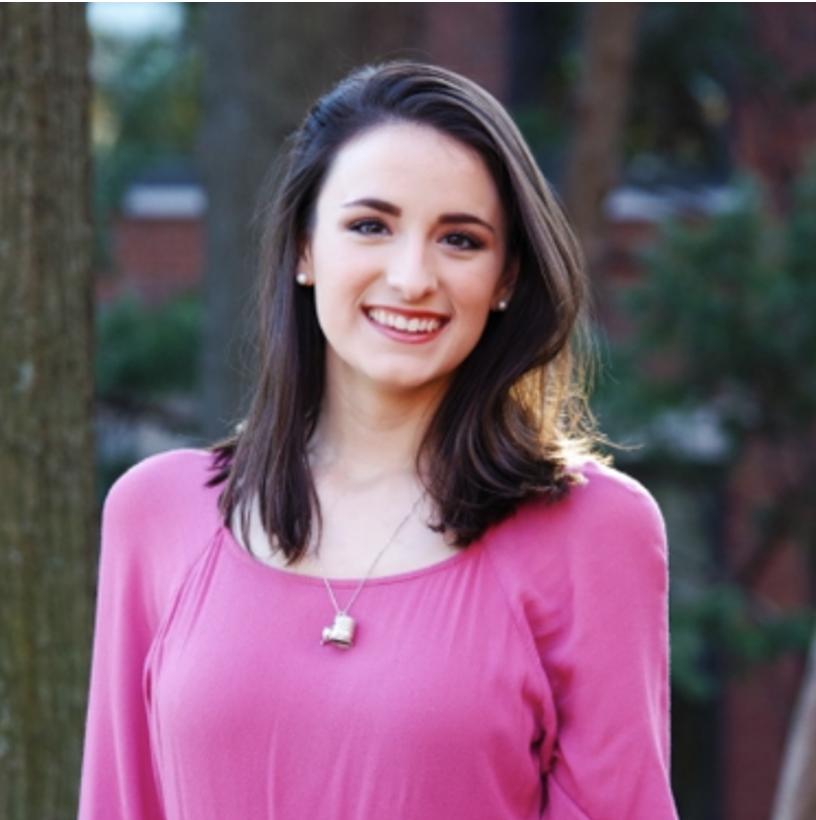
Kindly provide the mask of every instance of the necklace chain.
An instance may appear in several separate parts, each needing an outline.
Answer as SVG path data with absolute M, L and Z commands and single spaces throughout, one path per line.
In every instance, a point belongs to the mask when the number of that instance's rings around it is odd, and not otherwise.
M 406 515 L 399 522 L 382 548 L 378 552 L 354 591 L 350 599 L 344 608 L 340 607 L 318 551 L 315 555 L 317 563 L 320 569 L 323 581 L 336 614 L 335 625 L 324 630 L 323 643 L 333 643 L 347 647 L 352 645 L 354 630 L 354 621 L 348 615 L 349 611 L 372 574 L 382 556 L 395 540 L 403 528 L 414 514 L 424 496 L 423 492 L 417 498 Z M 343 622 L 347 625 L 343 629 L 342 638 L 338 636 L 333 637 L 332 629 L 337 629 L 339 624 Z
M 317 562 L 322 574 L 322 579 L 337 614 L 346 615 L 357 598 L 376 567 L 382 556 L 395 540 L 403 528 L 414 514 L 423 496 L 420 495 L 413 504 L 410 510 L 399 522 L 386 543 L 379 551 L 356 588 L 351 598 L 344 608 L 340 607 L 330 583 L 324 566 L 320 557 L 319 552 L 315 554 Z

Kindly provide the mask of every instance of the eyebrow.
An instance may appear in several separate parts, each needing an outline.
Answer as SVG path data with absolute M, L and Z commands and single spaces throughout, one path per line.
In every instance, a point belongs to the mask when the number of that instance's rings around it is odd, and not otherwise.
M 349 208 L 359 206 L 365 206 L 384 213 L 395 216 L 400 216 L 402 212 L 399 207 L 386 201 L 375 198 L 363 198 L 344 203 L 342 207 Z
M 495 234 L 495 229 L 491 224 L 480 218 L 474 215 L 466 213 L 453 213 L 443 215 L 440 219 L 441 224 L 477 224 L 484 227 Z
M 342 207 L 347 208 L 363 206 L 397 217 L 402 214 L 402 210 L 397 206 L 392 203 L 380 199 L 366 197 L 344 203 Z M 489 223 L 473 214 L 463 213 L 451 213 L 442 215 L 439 220 L 441 224 L 478 224 L 495 233 L 495 228 Z

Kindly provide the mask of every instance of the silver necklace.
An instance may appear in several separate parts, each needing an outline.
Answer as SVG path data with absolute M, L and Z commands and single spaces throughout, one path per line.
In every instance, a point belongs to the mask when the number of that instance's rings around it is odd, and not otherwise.
M 330 644 L 347 649 L 353 646 L 356 625 L 356 621 L 348 614 L 350 609 L 358 597 L 382 556 L 394 541 L 402 529 L 415 512 L 424 494 L 418 497 L 407 514 L 400 521 L 385 544 L 377 554 L 363 577 L 358 584 L 346 606 L 341 609 L 318 552 L 315 555 L 328 594 L 335 611 L 334 623 L 322 630 L 321 645 Z

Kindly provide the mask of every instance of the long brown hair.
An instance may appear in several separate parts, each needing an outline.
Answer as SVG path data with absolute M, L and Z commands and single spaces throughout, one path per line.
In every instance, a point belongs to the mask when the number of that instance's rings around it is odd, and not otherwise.
M 265 227 L 261 243 L 259 381 L 247 418 L 234 438 L 215 446 L 219 471 L 212 483 L 227 481 L 221 497 L 221 511 L 229 524 L 237 512 L 246 537 L 250 504 L 257 497 L 263 526 L 291 563 L 297 561 L 308 547 L 319 505 L 306 453 L 321 410 L 325 371 L 325 341 L 317 320 L 312 289 L 295 286 L 296 266 L 313 224 L 316 201 L 334 159 L 350 138 L 384 123 L 406 122 L 429 126 L 473 149 L 481 156 L 497 187 L 508 225 L 508 253 L 518 266 L 518 277 L 507 311 L 491 314 L 479 343 L 454 374 L 451 385 L 430 420 L 417 456 L 423 481 L 438 510 L 437 527 L 459 546 L 467 546 L 526 499 L 544 495 L 556 500 L 566 492 L 572 480 L 568 465 L 575 452 L 589 452 L 594 430 L 583 392 L 585 359 L 580 343 L 586 306 L 586 284 L 578 245 L 561 209 L 509 115 L 493 97 L 468 79 L 435 66 L 403 62 L 363 68 L 352 73 L 314 106 L 293 138 L 282 178 L 263 216 Z

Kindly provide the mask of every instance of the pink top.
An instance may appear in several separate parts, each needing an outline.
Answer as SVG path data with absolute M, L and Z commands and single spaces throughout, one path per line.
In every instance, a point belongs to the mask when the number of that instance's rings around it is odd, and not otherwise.
M 320 635 L 335 614 L 322 581 L 264 566 L 242 550 L 220 520 L 216 505 L 219 489 L 207 489 L 211 455 L 181 450 L 143 461 L 117 483 L 106 502 L 93 670 L 79 820 L 534 820 L 668 820 L 676 817 L 668 782 L 666 554 L 663 524 L 654 502 L 638 484 L 614 471 L 591 463 L 583 469 L 587 482 L 558 504 L 529 503 L 466 550 L 434 566 L 399 575 L 369 580 L 353 607 L 359 630 L 352 650 L 320 644 Z M 341 607 L 357 585 L 352 580 L 333 583 Z

